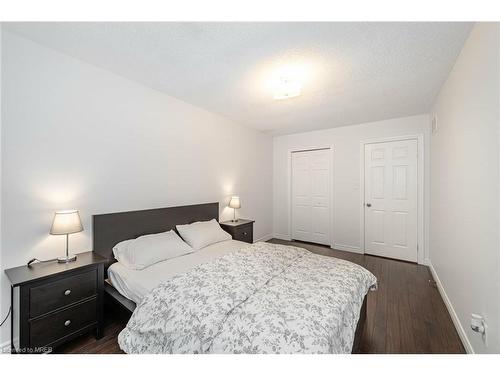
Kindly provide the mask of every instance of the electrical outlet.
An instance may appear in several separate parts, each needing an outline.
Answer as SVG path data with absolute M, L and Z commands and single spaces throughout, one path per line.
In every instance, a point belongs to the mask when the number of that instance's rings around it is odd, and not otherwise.
M 483 342 L 487 345 L 487 326 L 486 321 L 484 317 L 478 314 L 472 313 L 471 316 L 471 328 L 473 331 L 482 335 Z

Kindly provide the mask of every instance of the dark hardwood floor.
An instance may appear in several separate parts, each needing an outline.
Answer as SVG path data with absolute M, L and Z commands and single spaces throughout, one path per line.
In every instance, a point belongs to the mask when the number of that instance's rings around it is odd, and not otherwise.
M 361 349 L 362 353 L 466 353 L 439 293 L 434 284 L 428 267 L 420 265 L 372 256 L 334 250 L 329 247 L 300 242 L 273 239 L 268 242 L 299 246 L 319 254 L 340 258 L 359 264 L 371 271 L 378 278 L 378 290 L 369 294 L 367 302 L 367 319 L 362 338 Z M 106 306 L 105 313 L 106 324 L 103 339 L 97 340 L 91 335 L 85 335 L 57 349 L 56 353 L 121 353 L 116 337 L 128 320 L 128 315 L 112 306 Z

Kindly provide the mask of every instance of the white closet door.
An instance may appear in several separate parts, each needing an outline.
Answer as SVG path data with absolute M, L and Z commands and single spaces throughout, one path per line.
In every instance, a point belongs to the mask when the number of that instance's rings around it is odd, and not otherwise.
M 330 154 L 330 150 L 325 150 L 303 151 L 292 153 L 292 238 L 298 240 L 330 245 L 330 233 L 331 229 L 330 220 L 330 183 L 331 179 Z
M 415 262 L 417 261 L 417 140 L 412 140 L 369 144 L 365 145 L 365 253 Z

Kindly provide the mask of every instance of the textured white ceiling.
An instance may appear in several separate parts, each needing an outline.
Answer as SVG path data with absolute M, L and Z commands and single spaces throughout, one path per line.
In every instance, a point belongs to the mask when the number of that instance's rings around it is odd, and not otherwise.
M 435 97 L 453 65 L 472 26 L 470 23 L 9 23 L 4 25 L 6 29 L 63 52 L 142 83 L 165 93 L 213 112 L 221 114 L 242 124 L 274 134 L 284 134 L 346 125 L 423 113 L 429 111 Z M 293 99 L 275 101 L 268 81 L 275 78 L 281 68 L 289 66 L 299 66 L 303 74 L 302 96 Z

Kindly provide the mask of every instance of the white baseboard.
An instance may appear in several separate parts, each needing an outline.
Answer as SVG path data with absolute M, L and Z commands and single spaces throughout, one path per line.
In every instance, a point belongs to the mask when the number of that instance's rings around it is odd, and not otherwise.
M 288 234 L 284 234 L 274 233 L 273 236 L 274 238 L 284 240 L 291 241 L 291 236 Z
M 468 354 L 473 354 L 475 353 L 473 348 L 457 315 L 450 300 L 449 299 L 439 278 L 432 264 L 429 259 L 426 259 L 433 278 L 450 315 L 459 336 L 465 349 Z
M 268 234 L 256 240 L 254 240 L 254 243 L 259 242 L 264 242 L 269 240 L 273 238 L 273 234 Z
M 332 248 L 338 250 L 352 252 L 362 254 L 360 247 L 356 246 L 348 245 L 334 242 Z

